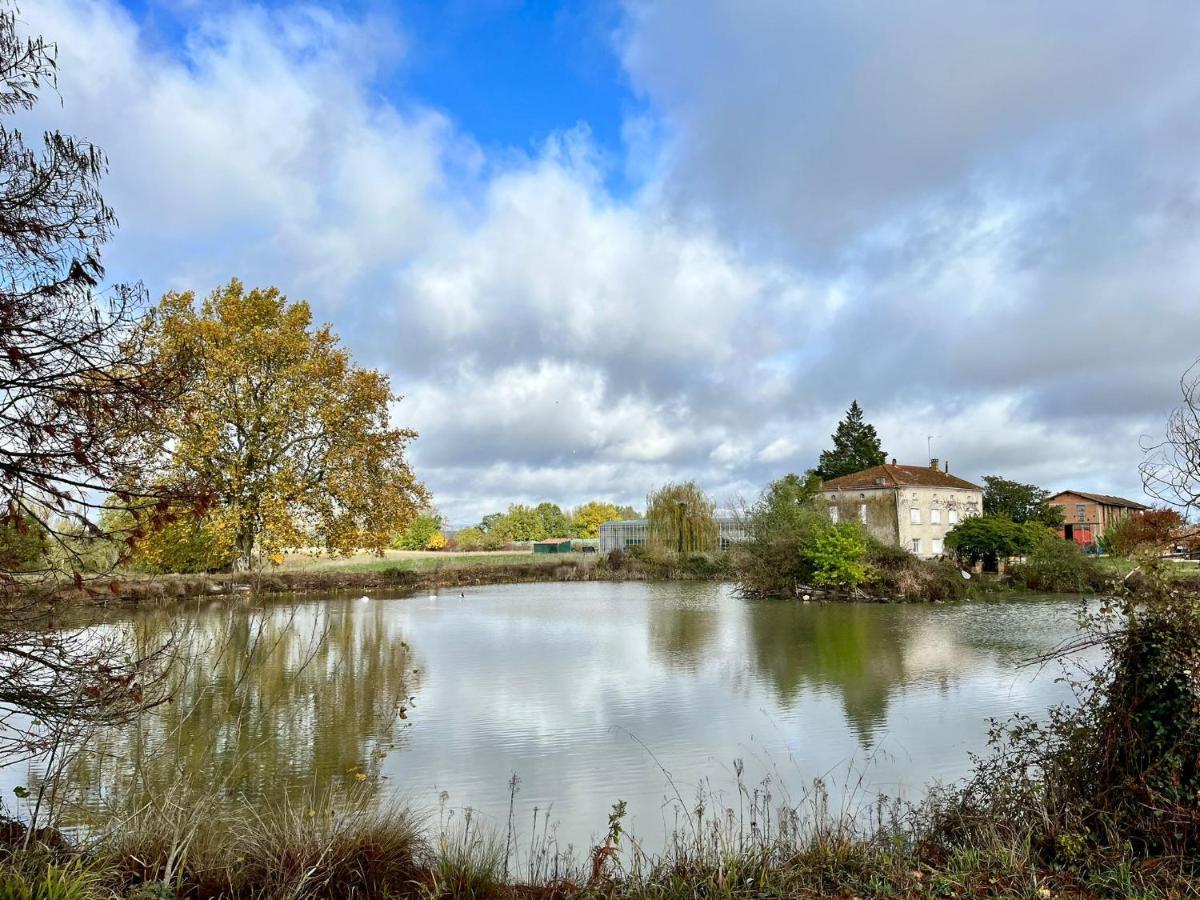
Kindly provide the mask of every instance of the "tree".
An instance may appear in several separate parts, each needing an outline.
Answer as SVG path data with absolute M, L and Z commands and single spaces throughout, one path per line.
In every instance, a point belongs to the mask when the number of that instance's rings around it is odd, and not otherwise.
M 465 551 L 470 551 L 483 549 L 484 543 L 486 537 L 485 533 L 477 526 L 471 526 L 459 530 L 455 536 L 456 545 L 461 549 Z
M 541 516 L 535 508 L 522 504 L 511 504 L 504 516 L 504 523 L 503 527 L 510 540 L 525 542 L 543 540 L 546 536 L 545 526 Z
M 11 574 L 36 572 L 45 568 L 48 545 L 46 533 L 37 520 L 29 516 L 25 516 L 13 521 L 9 521 L 0 526 L 0 571 Z
M 636 520 L 643 517 L 641 513 L 635 508 L 629 505 L 622 505 L 617 507 L 619 519 L 624 520 Z
M 815 502 L 822 482 L 814 473 L 805 477 L 789 474 L 769 484 L 756 502 L 740 514 L 739 521 L 748 538 L 734 547 L 733 556 L 739 591 L 750 598 L 794 597 L 801 586 L 812 582 L 814 571 L 813 561 L 807 553 L 817 534 L 830 526 L 829 519 Z
M 308 303 L 290 301 L 275 288 L 248 290 L 236 278 L 198 303 L 193 292 L 165 294 L 146 332 L 159 364 L 183 373 L 187 389 L 180 403 L 163 417 L 162 429 L 173 450 L 154 477 L 164 482 L 198 481 L 212 494 L 219 517 L 232 531 L 241 567 L 249 567 L 265 555 L 290 547 L 316 545 L 338 554 L 366 548 L 380 553 L 416 516 L 429 497 L 405 461 L 405 449 L 416 433 L 390 425 L 388 405 L 397 400 L 384 374 L 356 366 L 328 325 L 314 328 Z
M 441 549 L 428 546 L 436 537 L 441 537 L 440 532 L 443 523 L 440 515 L 428 513 L 419 516 L 395 539 L 394 546 L 398 549 L 412 551 L 430 549 Z
M 647 515 L 650 547 L 661 552 L 682 554 L 714 552 L 718 549 L 718 527 L 714 517 L 715 505 L 693 481 L 679 483 L 669 483 L 647 495 Z
M 1043 539 L 1059 539 L 1046 526 L 1038 522 L 1017 523 L 1008 518 L 997 516 L 973 516 L 963 520 L 946 535 L 945 546 L 961 560 L 972 565 L 981 562 L 986 570 L 995 570 L 999 561 L 1027 554 Z
M 1030 521 L 1040 522 L 1048 527 L 1057 528 L 1063 524 L 1062 508 L 1046 503 L 1051 493 L 1032 484 L 1026 484 L 1006 479 L 998 475 L 984 476 L 985 488 L 983 495 L 983 512 L 985 516 L 999 516 L 1018 523 Z
M 567 538 L 573 536 L 573 530 L 570 521 L 558 505 L 550 502 L 542 502 L 535 508 L 541 520 L 546 538 Z
M 137 539 L 128 555 L 127 566 L 134 571 L 145 574 L 190 574 L 226 570 L 235 563 L 236 555 L 232 532 L 212 514 L 197 516 L 181 511 L 178 515 L 145 532 Z M 130 533 L 138 528 L 132 510 L 115 509 L 104 516 L 105 531 L 111 533 Z
M 1101 547 L 1105 552 L 1119 556 L 1129 556 L 1142 547 L 1161 549 L 1171 546 L 1185 524 L 1182 516 L 1174 508 L 1149 509 L 1140 515 L 1128 515 L 1116 521 L 1106 529 L 1100 540 Z
M 619 510 L 611 504 L 598 501 L 591 501 L 573 510 L 572 525 L 575 537 L 584 538 L 597 538 L 599 533 L 599 526 L 609 521 L 619 520 L 620 516 Z
M 1143 442 L 1145 457 L 1140 467 L 1144 492 L 1162 502 L 1180 510 L 1185 517 L 1200 509 L 1200 358 L 1184 371 L 1179 381 L 1181 404 L 1169 415 L 1164 438 L 1157 443 Z
M 861 470 L 884 464 L 887 458 L 874 426 L 864 421 L 862 408 L 854 400 L 831 438 L 834 448 L 820 453 L 819 464 L 813 472 L 826 481 Z
M 148 426 L 172 395 L 170 372 L 154 370 L 136 328 L 143 310 L 144 293 L 138 286 L 102 289 L 101 249 L 117 223 L 99 188 L 107 163 L 98 148 L 57 131 L 44 134 L 39 145 L 29 146 L 10 118 L 35 106 L 41 89 L 56 84 L 55 47 L 42 38 L 20 36 L 15 7 L 0 3 L 0 436 L 0 523 L 10 547 L 33 531 L 55 552 L 6 554 L 0 565 L 0 752 L 36 752 L 89 725 L 122 722 L 154 699 L 160 658 L 156 649 L 144 655 L 128 653 L 119 629 L 82 631 L 50 626 L 50 613 L 35 590 L 71 573 L 77 587 L 90 590 L 79 554 L 78 534 L 101 535 L 101 509 L 112 489 L 144 466 L 140 443 L 130 439 Z M 151 519 L 168 498 L 155 496 Z

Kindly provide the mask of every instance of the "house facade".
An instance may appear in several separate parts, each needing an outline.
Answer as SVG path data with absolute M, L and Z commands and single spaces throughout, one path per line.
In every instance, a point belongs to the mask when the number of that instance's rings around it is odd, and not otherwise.
M 1065 522 L 1059 533 L 1064 539 L 1073 541 L 1083 547 L 1095 546 L 1109 526 L 1130 515 L 1141 515 L 1150 507 L 1122 497 L 1069 490 L 1064 490 L 1047 499 L 1047 504 L 1061 508 Z
M 877 540 L 911 551 L 921 558 L 935 558 L 944 554 L 944 537 L 961 519 L 982 514 L 983 488 L 951 474 L 933 458 L 928 466 L 897 465 L 895 461 L 827 481 L 823 484 L 820 496 L 832 521 L 857 521 Z

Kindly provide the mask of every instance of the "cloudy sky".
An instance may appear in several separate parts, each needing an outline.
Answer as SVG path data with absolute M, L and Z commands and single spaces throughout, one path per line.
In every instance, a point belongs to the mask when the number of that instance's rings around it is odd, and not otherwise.
M 468 523 L 513 501 L 608 499 L 636 503 L 663 480 L 695 478 L 721 502 L 754 494 L 771 478 L 812 465 L 845 407 L 857 397 L 892 455 L 912 464 L 926 459 L 926 437 L 964 478 L 999 473 L 1045 485 L 1138 495 L 1139 436 L 1160 431 L 1182 371 L 1200 352 L 1200 5 L 1190 2 L 917 2 L 901 5 L 835 0 L 690 0 L 556 3 L 513 0 L 412 0 L 254 5 L 206 0 L 40 0 L 22 4 L 24 21 L 60 45 L 60 99 L 45 100 L 27 127 L 61 127 L 100 144 L 111 161 L 105 191 L 122 223 L 104 258 L 114 279 L 142 278 L 153 295 L 174 288 L 207 292 L 233 275 L 309 300 L 364 364 L 384 368 L 404 398 L 396 418 L 422 432 L 412 459 L 452 523 Z

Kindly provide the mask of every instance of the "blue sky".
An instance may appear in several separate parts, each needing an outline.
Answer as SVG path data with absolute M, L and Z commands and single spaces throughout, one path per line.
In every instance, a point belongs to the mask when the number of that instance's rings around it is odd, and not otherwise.
M 622 152 L 621 128 L 625 117 L 640 107 L 623 74 L 615 44 L 621 9 L 611 0 L 588 2 L 523 2 L 519 0 L 413 0 L 409 2 L 350 2 L 327 5 L 342 15 L 378 22 L 402 32 L 403 42 L 389 57 L 373 87 L 396 104 L 422 103 L 444 111 L 485 147 L 533 149 L 550 135 L 585 123 L 598 147 L 615 160 Z M 179 54 L 200 6 L 163 0 L 123 0 L 123 5 L 143 27 L 148 41 Z M 297 4 L 274 1 L 259 5 L 265 9 L 286 9 Z M 622 170 L 614 165 L 611 175 L 619 185 Z
M 412 459 L 450 521 L 463 524 L 514 502 L 609 500 L 636 504 L 665 480 L 696 479 L 722 506 L 753 495 L 770 479 L 811 466 L 850 400 L 859 399 L 893 457 L 920 463 L 931 434 L 935 453 L 968 479 L 996 473 L 1048 486 L 1139 496 L 1140 440 L 1160 432 L 1200 333 L 1200 138 L 1194 112 L 1200 102 L 1200 8 L 1196 4 L 927 0 L 900 8 L 853 0 L 597 0 L 593 3 L 443 2 L 199 2 L 195 0 L 43 0 L 22 10 L 29 26 L 59 42 L 61 103 L 42 103 L 29 127 L 59 127 L 96 141 L 111 161 L 104 189 L 122 224 L 104 257 L 113 278 L 142 279 L 153 297 L 173 288 L 207 292 L 234 276 L 309 300 L 363 363 L 386 369 L 403 398 L 394 415 L 421 432 Z

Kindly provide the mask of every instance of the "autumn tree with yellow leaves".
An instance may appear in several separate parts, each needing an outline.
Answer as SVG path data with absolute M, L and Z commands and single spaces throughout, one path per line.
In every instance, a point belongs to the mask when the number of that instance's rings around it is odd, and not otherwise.
M 338 554 L 364 549 L 382 552 L 428 502 L 428 495 L 407 464 L 405 451 L 416 432 L 391 426 L 388 405 L 398 400 L 385 374 L 357 366 L 328 325 L 314 326 L 307 302 L 290 302 L 276 287 L 247 289 L 236 278 L 198 303 L 194 292 L 165 294 L 148 326 L 148 339 L 161 365 L 186 373 L 182 402 L 165 417 L 163 427 L 171 453 L 154 479 L 198 483 L 211 495 L 210 522 L 233 544 L 240 567 L 248 567 L 287 548 L 314 547 Z

